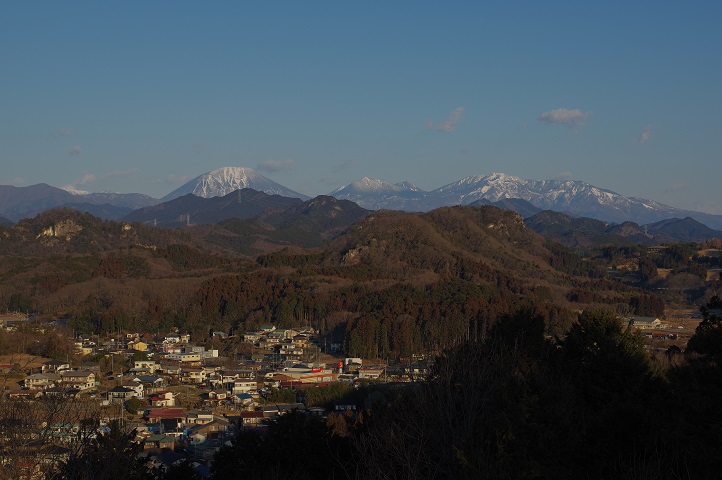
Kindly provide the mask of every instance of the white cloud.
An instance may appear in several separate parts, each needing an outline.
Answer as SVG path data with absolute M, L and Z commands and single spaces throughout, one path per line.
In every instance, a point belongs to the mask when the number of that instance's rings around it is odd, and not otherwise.
M 258 163 L 257 168 L 259 170 L 269 172 L 276 172 L 288 170 L 292 169 L 295 165 L 295 160 L 291 159 L 281 160 L 268 159 Z
M 427 123 L 427 128 L 445 133 L 449 133 L 455 130 L 459 123 L 460 124 L 464 117 L 465 110 L 464 107 L 458 107 L 453 109 L 445 121 L 435 126 L 430 119 Z
M 649 125 L 645 126 L 642 131 L 637 141 L 637 144 L 645 144 L 651 139 L 653 131 L 653 125 L 649 124 Z
M 544 112 L 538 116 L 538 120 L 546 123 L 559 124 L 572 128 L 583 126 L 585 121 L 591 114 L 591 112 L 583 112 L 578 109 L 570 109 L 561 108 Z
M 80 146 L 73 146 L 69 148 L 68 154 L 73 155 L 80 155 L 82 152 L 82 150 Z

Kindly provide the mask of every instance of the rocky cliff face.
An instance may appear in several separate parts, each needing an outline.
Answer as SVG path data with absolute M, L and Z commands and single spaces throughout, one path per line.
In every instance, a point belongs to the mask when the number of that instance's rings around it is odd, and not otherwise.
M 63 238 L 68 242 L 84 228 L 69 218 L 68 220 L 62 220 L 51 226 L 43 230 L 37 237 L 39 239 L 43 237 Z

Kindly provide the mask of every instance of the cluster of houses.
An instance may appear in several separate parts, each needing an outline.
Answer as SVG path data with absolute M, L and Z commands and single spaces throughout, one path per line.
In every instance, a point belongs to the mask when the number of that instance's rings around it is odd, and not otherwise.
M 258 348 L 250 361 L 241 362 L 230 368 L 228 359 L 220 359 L 218 350 L 190 344 L 190 335 L 172 333 L 159 340 L 148 335 L 129 334 L 96 342 L 90 337 L 79 340 L 76 345 L 79 353 L 104 354 L 110 359 L 110 371 L 102 373 L 100 363 L 84 362 L 76 366 L 61 360 L 52 360 L 44 363 L 38 371 L 34 369 L 21 382 L 22 390 L 9 392 L 12 397 L 35 397 L 39 393 L 73 395 L 91 393 L 109 404 L 122 404 L 135 397 L 151 408 L 173 407 L 179 404 L 177 386 L 197 386 L 207 391 L 202 396 L 196 395 L 197 404 L 235 409 L 247 403 L 249 397 L 259 398 L 259 382 L 266 387 L 292 387 L 311 384 L 322 385 L 337 381 L 382 380 L 402 381 L 417 378 L 425 374 L 425 367 L 417 362 L 393 366 L 363 365 L 361 359 L 349 358 L 329 365 L 308 360 L 319 356 L 318 341 L 314 329 L 283 329 L 268 325 L 243 335 L 243 340 Z M 134 361 L 129 369 L 130 358 L 143 358 Z
M 274 325 L 263 325 L 256 331 L 250 331 L 243 335 L 244 342 L 251 344 L 263 350 L 274 352 L 280 360 L 287 361 L 300 361 L 305 354 L 308 358 L 309 354 L 319 351 L 315 339 L 315 330 L 308 328 L 299 330 L 295 329 L 276 328 Z
M 318 357 L 317 341 L 312 330 L 277 329 L 270 325 L 242 336 L 244 340 L 259 348 L 252 359 L 239 362 L 219 358 L 218 351 L 190 344 L 188 335 L 171 334 L 158 341 L 145 336 L 131 335 L 102 342 L 86 338 L 76 345 L 79 353 L 106 354 L 111 364 L 103 368 L 99 363 L 85 362 L 74 365 L 68 361 L 50 360 L 28 372 L 20 383 L 23 388 L 4 392 L 8 398 L 37 398 L 42 395 L 58 395 L 78 397 L 86 401 L 96 401 L 116 418 L 128 417 L 137 433 L 137 441 L 142 443 L 149 461 L 167 466 L 183 458 L 192 458 L 202 473 L 214 455 L 238 428 L 264 428 L 280 416 L 297 409 L 311 415 L 325 415 L 322 408 L 307 408 L 303 403 L 271 404 L 266 400 L 270 388 L 293 387 L 298 401 L 305 401 L 304 390 L 337 381 L 377 380 L 412 378 L 425 372 L 422 366 L 411 362 L 393 367 L 366 365 L 358 358 L 349 358 L 329 364 L 308 361 L 314 356 Z M 73 432 L 77 425 L 51 425 L 53 445 L 58 446 L 77 437 Z M 144 415 L 139 419 L 124 412 L 131 404 Z
M 23 390 L 9 392 L 10 397 L 32 396 L 39 391 L 47 395 L 74 394 L 96 388 L 99 383 L 100 369 L 100 364 L 93 362 L 85 362 L 76 367 L 72 368 L 69 362 L 58 360 L 51 360 L 41 365 L 41 372 L 28 374 L 22 382 Z

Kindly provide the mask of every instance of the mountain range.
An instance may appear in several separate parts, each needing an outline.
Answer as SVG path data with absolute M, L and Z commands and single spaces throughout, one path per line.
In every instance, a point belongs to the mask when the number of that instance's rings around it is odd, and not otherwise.
M 598 220 L 586 217 L 574 217 L 558 212 L 546 210 L 525 218 L 525 225 L 530 229 L 546 237 L 572 248 L 589 247 L 604 245 L 657 245 L 670 242 L 699 242 L 715 238 L 722 238 L 722 231 L 713 230 L 690 217 L 682 219 L 670 219 L 652 223 L 641 226 L 633 222 L 624 222 L 620 224 L 611 224 Z
M 505 199 L 522 199 L 541 210 L 550 210 L 567 213 L 576 216 L 593 218 L 608 222 L 621 223 L 627 221 L 643 224 L 674 218 L 690 217 L 712 228 L 722 229 L 722 216 L 684 210 L 662 204 L 656 201 L 624 196 L 609 190 L 603 189 L 578 180 L 527 180 L 501 173 L 471 176 L 430 191 L 424 191 L 407 182 L 393 184 L 385 181 L 366 177 L 334 191 L 329 195 L 350 200 L 369 210 L 386 209 L 412 211 L 427 211 L 447 205 L 469 205 L 484 199 L 493 202 Z
M 409 211 L 429 211 L 443 206 L 456 205 L 477 205 L 500 202 L 526 201 L 526 212 L 518 212 L 525 218 L 543 210 L 561 212 L 573 217 L 587 217 L 610 223 L 620 224 L 628 221 L 641 225 L 672 219 L 683 219 L 688 217 L 713 229 L 722 229 L 722 216 L 679 209 L 650 200 L 628 197 L 576 180 L 526 180 L 501 173 L 471 176 L 430 191 L 425 191 L 408 182 L 394 183 L 366 177 L 334 191 L 328 195 L 338 199 L 349 200 L 368 210 L 387 209 Z M 143 194 L 94 193 L 90 194 L 76 194 L 44 184 L 25 187 L 0 186 L 0 216 L 15 221 L 58 206 L 71 206 L 106 219 L 158 219 L 162 210 L 176 210 L 177 204 L 165 205 L 188 194 L 203 198 L 225 197 L 233 192 L 247 188 L 268 194 L 302 201 L 310 198 L 287 188 L 248 168 L 238 167 L 225 167 L 199 176 L 158 200 Z M 178 215 L 192 213 L 179 211 L 173 221 L 183 223 Z
M 100 218 L 109 219 L 116 219 L 137 209 L 158 203 L 158 200 L 146 195 L 138 193 L 123 194 L 117 193 L 96 193 L 78 194 L 45 184 L 37 184 L 32 186 L 22 187 L 0 185 L 0 216 L 13 221 L 31 217 L 49 209 L 60 207 L 69 207 L 88 212 Z

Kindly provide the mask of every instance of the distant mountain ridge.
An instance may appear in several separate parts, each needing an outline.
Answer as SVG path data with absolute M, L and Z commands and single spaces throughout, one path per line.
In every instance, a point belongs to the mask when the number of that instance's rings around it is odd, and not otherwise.
M 449 205 L 468 205 L 483 199 L 493 202 L 511 198 L 524 199 L 540 210 L 551 210 L 618 223 L 632 221 L 641 224 L 650 223 L 672 218 L 690 217 L 713 228 L 722 229 L 722 216 L 684 210 L 665 205 L 651 200 L 623 196 L 610 190 L 603 189 L 578 180 L 527 180 L 501 173 L 470 176 L 428 192 L 404 187 L 405 183 L 395 184 L 367 177 L 331 192 L 332 196 L 351 200 L 368 209 L 390 209 L 410 211 L 426 211 Z
M 158 203 L 158 200 L 143 194 L 135 193 L 126 194 L 108 193 L 75 194 L 46 184 L 38 184 L 25 187 L 19 187 L 4 185 L 0 185 L 0 215 L 15 221 L 33 216 L 50 209 L 67 206 L 88 212 L 100 218 L 113 220 L 133 210 Z
M 443 206 L 458 205 L 483 205 L 487 202 L 507 209 L 500 202 L 518 202 L 515 206 L 508 207 L 526 217 L 533 214 L 535 210 L 550 210 L 620 224 L 631 221 L 641 226 L 674 218 L 681 219 L 689 217 L 713 229 L 722 230 L 722 216 L 679 209 L 651 200 L 629 197 L 576 180 L 526 180 L 501 173 L 493 173 L 488 175 L 473 175 L 430 191 L 425 191 L 408 182 L 393 183 L 367 177 L 335 190 L 328 195 L 338 199 L 349 200 L 368 210 L 429 211 Z M 0 215 L 12 221 L 32 216 L 51 208 L 70 206 L 106 219 L 120 219 L 130 211 L 169 201 L 190 193 L 203 198 L 222 197 L 238 189 L 249 188 L 272 195 L 305 200 L 309 198 L 269 179 L 249 168 L 239 167 L 224 167 L 199 176 L 158 200 L 143 194 L 85 193 L 67 191 L 44 184 L 25 187 L 0 186 Z M 523 207 L 521 201 L 528 202 Z
M 716 231 L 689 217 L 682 219 L 670 219 L 641 226 L 633 222 L 626 222 L 619 224 L 611 224 L 598 220 L 586 217 L 573 217 L 562 213 L 549 210 L 545 210 L 525 219 L 525 223 L 528 228 L 548 238 L 572 248 L 583 247 L 594 247 L 614 245 L 656 245 L 669 242 L 700 242 L 715 238 L 722 238 L 722 231 Z

